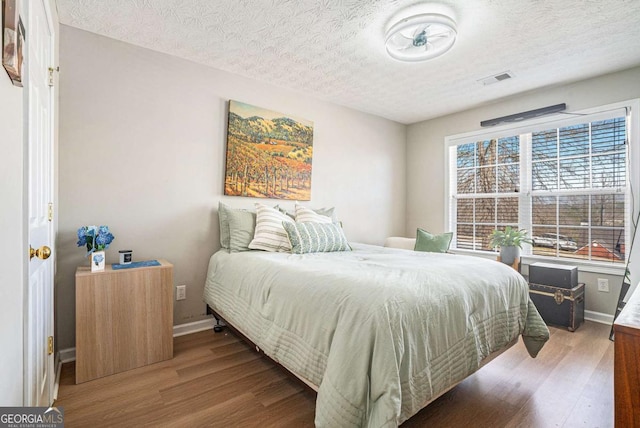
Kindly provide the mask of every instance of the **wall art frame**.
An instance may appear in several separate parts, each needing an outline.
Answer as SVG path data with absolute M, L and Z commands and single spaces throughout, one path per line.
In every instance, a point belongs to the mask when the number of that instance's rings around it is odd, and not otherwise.
M 21 9 L 21 0 L 2 0 L 2 63 L 12 82 L 16 86 L 23 87 L 22 80 L 23 80 L 22 69 L 24 59 L 23 54 L 25 43 L 25 28 L 22 20 Z
M 307 201 L 311 200 L 312 161 L 313 155 L 313 122 L 230 99 L 229 105 L 224 195 Z

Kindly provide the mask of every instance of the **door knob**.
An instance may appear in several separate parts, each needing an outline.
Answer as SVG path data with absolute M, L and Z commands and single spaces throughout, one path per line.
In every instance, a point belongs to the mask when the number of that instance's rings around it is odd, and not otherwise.
M 35 249 L 30 246 L 29 255 L 30 253 L 30 259 L 31 259 L 35 256 L 43 260 L 47 259 L 50 257 L 51 253 L 51 249 L 47 246 L 43 246 L 38 249 Z

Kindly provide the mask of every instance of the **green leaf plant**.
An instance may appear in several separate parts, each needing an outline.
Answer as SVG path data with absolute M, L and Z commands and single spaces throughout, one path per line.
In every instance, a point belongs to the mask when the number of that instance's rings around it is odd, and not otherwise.
M 504 230 L 494 230 L 489 237 L 490 239 L 490 244 L 491 248 L 515 246 L 521 248 L 523 243 L 532 244 L 533 241 L 527 237 L 527 231 L 523 229 L 519 230 L 508 225 Z

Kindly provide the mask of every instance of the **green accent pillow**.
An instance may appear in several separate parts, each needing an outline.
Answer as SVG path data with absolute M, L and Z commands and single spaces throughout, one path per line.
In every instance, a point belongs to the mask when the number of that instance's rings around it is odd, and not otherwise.
M 291 246 L 291 252 L 295 254 L 300 254 L 320 252 L 352 251 L 341 227 L 333 223 L 314 223 L 310 222 L 304 223 L 283 222 L 282 224 L 287 233 Z
M 299 223 L 313 222 L 318 223 L 333 223 L 333 222 L 330 216 L 319 214 L 316 211 L 298 204 L 295 204 L 295 221 Z
M 317 214 L 329 217 L 332 221 L 334 223 L 338 223 L 338 221 L 335 212 L 335 207 L 330 207 L 332 208 L 327 208 L 313 209 L 313 211 Z
M 249 251 L 248 246 L 254 235 L 256 220 L 256 214 L 247 210 L 234 209 L 222 203 L 219 203 L 220 237 L 222 247 L 228 249 L 232 252 Z
M 416 251 L 444 253 L 448 251 L 453 235 L 453 232 L 438 234 L 432 234 L 418 227 L 416 241 L 414 249 Z
M 230 233 L 228 221 L 228 217 L 227 212 L 231 209 L 219 201 L 218 211 L 219 221 L 220 239 L 220 243 L 222 248 L 229 249 L 230 239 Z

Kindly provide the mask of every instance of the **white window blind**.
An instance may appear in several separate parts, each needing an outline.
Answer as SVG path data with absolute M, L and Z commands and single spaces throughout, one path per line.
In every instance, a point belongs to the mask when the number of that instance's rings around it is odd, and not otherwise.
M 519 176 L 520 162 L 520 145 L 518 135 L 504 138 L 485 140 L 459 145 L 455 148 L 456 162 L 456 196 L 455 200 L 456 222 L 456 248 L 481 250 L 488 249 L 488 236 L 495 229 L 509 225 L 513 226 L 518 224 L 518 215 L 520 180 Z
M 454 232 L 453 248 L 491 251 L 488 238 L 492 231 L 510 226 L 528 230 L 534 242 L 533 246 L 525 248 L 524 254 L 600 262 L 625 263 L 630 225 L 630 203 L 628 179 L 628 118 L 626 109 L 618 108 L 609 111 L 537 122 L 529 127 L 523 126 L 449 138 L 449 185 L 448 218 L 450 230 Z

